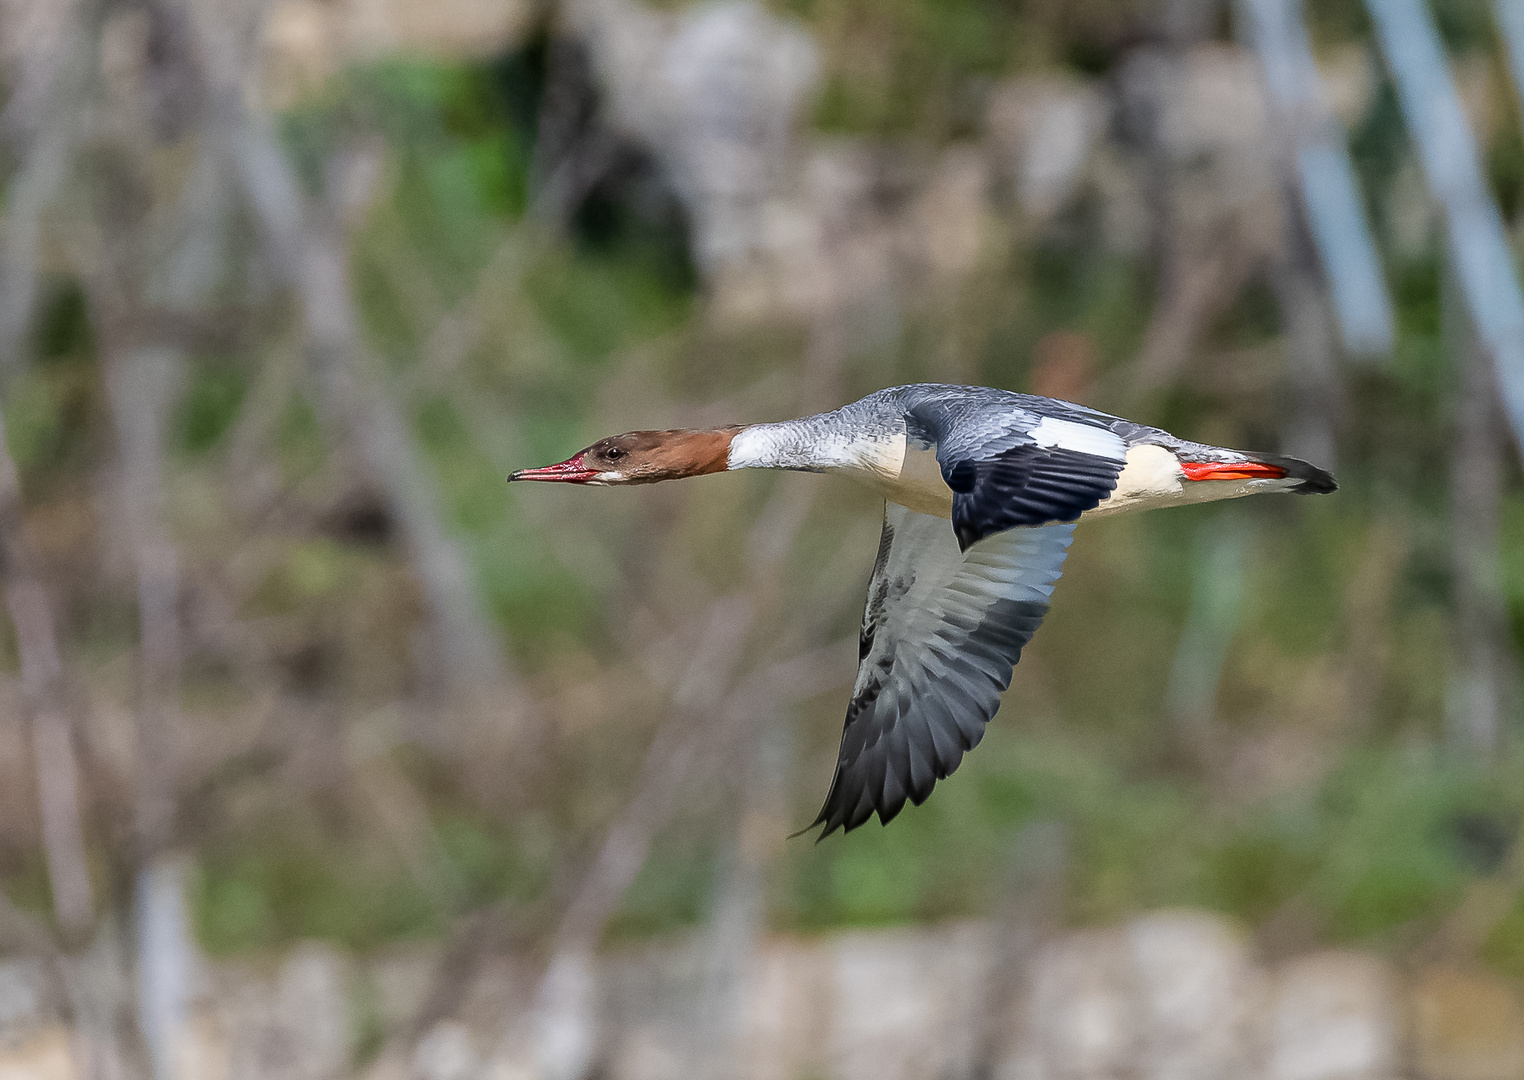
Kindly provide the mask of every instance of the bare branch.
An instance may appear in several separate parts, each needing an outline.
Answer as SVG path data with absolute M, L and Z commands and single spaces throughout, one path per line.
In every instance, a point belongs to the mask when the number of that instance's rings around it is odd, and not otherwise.
M 120 511 L 137 564 L 139 613 L 141 635 L 136 825 L 141 855 L 154 854 L 170 841 L 174 809 L 173 730 L 181 661 L 178 603 L 178 555 L 163 525 L 162 428 L 183 359 L 173 350 L 149 347 L 114 349 L 108 343 L 106 361 L 107 384 L 120 447 Z
M 347 258 L 342 232 L 305 196 L 266 123 L 248 111 L 236 86 L 222 84 L 212 87 L 218 131 L 276 265 L 300 302 L 310 361 L 326 419 L 354 445 L 397 518 L 409 555 L 418 571 L 430 607 L 449 684 L 469 697 L 507 683 L 508 675 L 496 634 L 480 609 L 465 554 L 444 529 L 440 508 L 399 409 L 375 384 L 377 367 L 363 341 L 349 286 Z M 227 49 L 203 26 L 201 37 L 208 55 L 220 58 Z M 216 70 L 238 69 L 213 62 Z
M 94 904 L 85 853 L 78 772 L 52 600 L 38 576 L 38 560 L 23 535 L 21 498 L 17 470 L 6 443 L 3 424 L 0 420 L 0 576 L 4 579 L 7 607 L 15 627 L 20 654 L 23 691 L 31 718 L 33 749 L 46 860 L 56 919 L 67 939 L 79 941 L 92 925 Z

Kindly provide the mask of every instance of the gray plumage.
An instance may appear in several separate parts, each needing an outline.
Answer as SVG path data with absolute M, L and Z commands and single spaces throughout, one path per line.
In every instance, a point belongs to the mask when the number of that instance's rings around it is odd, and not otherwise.
M 822 838 L 838 828 L 853 829 L 877 812 L 886 825 L 908 800 L 919 805 L 981 739 L 1024 647 L 1041 623 L 1074 531 L 1071 523 L 999 532 L 963 552 L 944 520 L 889 503 L 861 630 L 859 672 L 848 710 L 834 780 L 815 825 L 823 825 Z

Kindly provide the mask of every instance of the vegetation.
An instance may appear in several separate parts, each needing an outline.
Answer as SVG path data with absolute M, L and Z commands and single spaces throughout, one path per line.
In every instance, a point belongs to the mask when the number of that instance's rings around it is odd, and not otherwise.
M 637 782 L 642 752 L 670 710 L 639 649 L 742 581 L 759 506 L 791 481 L 750 475 L 630 493 L 525 493 L 502 486 L 509 468 L 555 460 L 609 431 L 682 421 L 767 419 L 788 410 L 811 332 L 794 319 L 738 324 L 714 318 L 682 225 L 613 183 L 595 187 L 549 240 L 527 225 L 548 41 L 488 63 L 385 61 L 345 72 L 281 118 L 284 146 L 315 193 L 335 151 L 381 139 L 383 170 L 351 236 L 353 288 L 382 383 L 401 405 L 451 534 L 462 545 L 481 604 L 542 710 L 509 755 L 475 749 L 481 728 L 452 729 L 396 702 L 432 699 L 416 638 L 422 601 L 391 515 L 330 436 L 303 385 L 289 331 L 197 344 L 170 419 L 167 511 L 195 601 L 227 603 L 267 650 L 255 679 L 211 646 L 191 651 L 181 697 L 188 730 L 224 757 L 182 795 L 185 840 L 196 852 L 196 920 L 204 946 L 228 954 L 315 936 L 361 946 L 445 932 L 462 913 L 499 901 L 533 910 L 565 892 L 566 866 L 586 857 Z M 783 930 L 969 917 L 998 905 L 1017 831 L 1032 821 L 1061 821 L 1069 834 L 1066 917 L 1100 923 L 1155 905 L 1206 905 L 1291 940 L 1415 945 L 1433 936 L 1472 884 L 1504 868 L 1524 815 L 1524 767 L 1515 736 L 1487 763 L 1446 748 L 1454 675 L 1449 517 L 1454 369 L 1435 236 L 1401 252 L 1392 190 L 1412 161 L 1387 87 L 1378 88 L 1351 139 L 1398 303 L 1401 336 L 1389 362 L 1346 369 L 1337 497 L 1193 508 L 1083 528 L 1052 610 L 983 745 L 922 809 L 819 845 L 780 837 L 808 819 L 829 775 L 852 658 L 836 646 L 841 683 L 791 706 L 779 734 L 788 787 L 767 875 L 769 924 Z M 1261 274 L 1206 326 L 1184 376 L 1144 400 L 1125 390 L 1160 289 L 1157 252 L 1109 247 L 1091 201 L 1037 226 L 1009 206 L 989 225 L 988 253 L 955 284 L 851 341 L 833 383 L 834 401 L 907 379 L 947 377 L 1022 389 L 1037 385 L 1036 355 L 1054 332 L 1084 335 L 1093 403 L 1214 442 L 1275 447 L 1287 413 L 1281 316 Z M 811 132 L 936 148 L 981 136 L 981 96 L 994 81 L 1033 71 L 1110 77 L 1146 20 L 1126 5 L 806 0 L 783 6 L 817 33 L 826 65 Z M 32 323 L 31 363 L 9 383 L 3 418 L 29 506 L 28 527 L 64 597 L 66 636 L 93 694 L 122 701 L 137 640 L 133 586 L 100 523 L 100 469 L 112 450 L 96 320 L 76 275 L 56 273 Z M 801 610 L 821 628 L 799 636 L 838 645 L 853 633 L 879 512 L 870 497 L 818 477 L 801 533 L 750 647 L 783 656 L 770 634 Z M 710 781 L 686 789 L 614 922 L 615 934 L 648 935 L 704 920 L 737 832 L 737 785 Z M 1245 528 L 1244 588 L 1205 735 L 1169 712 L 1171 673 L 1210 545 L 1236 522 Z M 1504 586 L 1514 647 L 1524 641 L 1524 491 L 1510 450 L 1502 528 Z M 16 904 L 44 910 L 48 901 L 33 830 L 17 826 L 0 843 L 0 879 Z M 1491 176 L 1505 209 L 1520 210 L 1517 111 L 1500 75 L 1496 90 L 1509 119 L 1491 136 Z M 1485 940 L 1486 962 L 1524 978 L 1523 902 Z M 1320 5 L 1319 48 L 1333 51 L 1365 37 L 1357 5 Z M 1492 49 L 1490 35 L 1447 6 L 1452 48 Z M 275 468 L 274 494 L 259 502 L 229 483 L 258 480 L 249 454 Z M 413 816 L 398 826 L 374 807 L 406 791 Z M 251 719 L 273 685 L 285 720 Z M 269 759 L 257 723 L 282 729 Z

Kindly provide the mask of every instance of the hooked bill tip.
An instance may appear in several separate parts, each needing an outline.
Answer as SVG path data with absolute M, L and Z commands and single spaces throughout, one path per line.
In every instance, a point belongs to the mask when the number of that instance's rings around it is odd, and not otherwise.
M 586 483 L 597 476 L 597 469 L 588 468 L 584 463 L 583 455 L 579 453 L 572 458 L 556 464 L 539 468 L 517 470 L 508 477 L 509 482 L 520 481 L 544 481 L 568 483 Z

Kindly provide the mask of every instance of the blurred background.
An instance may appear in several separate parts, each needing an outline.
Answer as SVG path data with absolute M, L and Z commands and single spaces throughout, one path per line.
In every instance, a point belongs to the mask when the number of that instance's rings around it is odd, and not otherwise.
M 0 585 L 0 1076 L 6 1080 L 778 1078 L 1498 1079 L 1524 1077 L 1524 777 L 1516 656 L 1524 633 L 1524 308 L 1513 251 L 1524 227 L 1524 2 L 1505 0 L 737 0 L 0 0 Z M 506 475 L 627 429 L 777 420 L 833 407 L 889 384 L 932 380 L 984 384 L 1074 399 L 1206 442 L 1303 455 L 1337 472 L 1338 495 L 1193 507 L 1081 527 L 1053 606 L 982 745 L 922 808 L 820 844 L 784 838 L 812 818 L 832 775 L 881 505 L 836 478 L 748 473 L 627 491 L 504 485 Z

